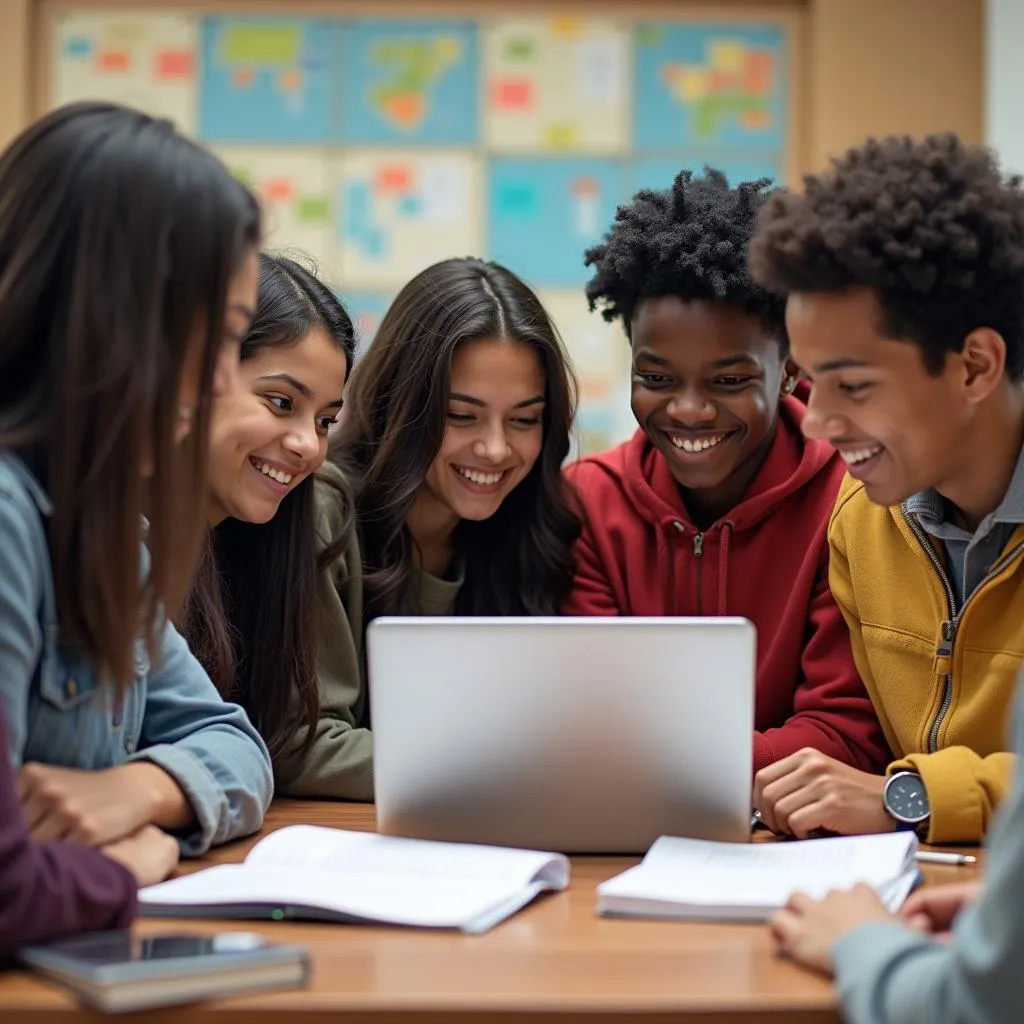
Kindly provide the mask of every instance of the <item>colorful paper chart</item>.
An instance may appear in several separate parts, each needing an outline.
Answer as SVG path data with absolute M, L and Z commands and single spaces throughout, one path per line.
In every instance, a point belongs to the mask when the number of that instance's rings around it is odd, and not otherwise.
M 357 359 L 372 342 L 383 318 L 393 298 L 391 293 L 348 289 L 339 291 L 338 295 L 352 319 L 354 324 L 357 344 Z
M 630 436 L 636 425 L 630 408 L 631 352 L 622 324 L 606 322 L 599 312 L 590 312 L 582 289 L 558 290 L 542 289 L 539 296 L 562 337 L 579 382 L 580 405 L 575 428 L 577 449 L 583 452 L 603 450 Z
M 454 256 L 476 255 L 483 251 L 479 207 L 481 169 L 478 159 L 464 152 L 380 150 L 354 151 L 337 159 L 336 240 L 341 280 L 351 288 L 377 290 L 401 285 L 430 264 Z
M 329 137 L 331 82 L 330 56 L 338 26 L 325 20 L 292 18 L 210 17 L 203 20 L 200 135 L 211 142 L 289 143 L 326 141 Z
M 533 284 L 560 287 L 582 285 L 589 275 L 583 263 L 584 250 L 598 242 L 612 220 L 617 203 L 625 192 L 621 165 L 613 160 L 500 158 L 491 161 L 489 186 L 490 224 L 489 250 L 492 258 L 506 264 Z
M 194 134 L 196 126 L 197 30 L 195 20 L 187 16 L 163 13 L 66 11 L 61 13 L 57 23 L 53 89 L 54 105 L 85 99 L 107 100 L 136 107 L 154 115 L 169 118 L 186 134 Z
M 629 147 L 630 33 L 620 24 L 599 19 L 564 18 L 503 20 L 490 25 L 484 35 L 485 64 L 486 130 L 488 147 L 496 153 L 571 153 L 624 154 Z
M 315 148 L 282 149 L 274 147 L 218 146 L 215 151 L 234 174 L 258 194 L 264 215 L 264 246 L 286 253 L 293 249 L 316 260 L 319 272 L 329 280 L 337 275 L 337 267 L 330 265 L 331 245 L 333 234 L 333 194 L 329 172 L 329 162 L 323 150 Z
M 474 24 L 465 22 L 356 21 L 343 32 L 341 47 L 342 86 L 340 100 L 340 121 L 335 136 L 349 144 L 473 144 L 477 135 L 477 37 Z

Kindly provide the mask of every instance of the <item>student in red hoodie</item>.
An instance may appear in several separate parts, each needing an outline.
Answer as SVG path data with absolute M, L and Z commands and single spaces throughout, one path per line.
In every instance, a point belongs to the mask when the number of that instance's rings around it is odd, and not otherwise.
M 683 170 L 668 191 L 643 191 L 619 211 L 605 241 L 585 254 L 595 273 L 586 290 L 592 310 L 602 305 L 606 320 L 622 319 L 631 343 L 633 358 L 632 409 L 640 427 L 631 440 L 604 454 L 585 458 L 568 471 L 582 504 L 584 527 L 577 548 L 577 572 L 566 615 L 730 615 L 750 618 L 758 633 L 754 771 L 807 747 L 863 770 L 880 771 L 889 757 L 877 719 L 854 665 L 847 628 L 829 590 L 826 527 L 845 468 L 831 446 L 801 436 L 805 392 L 788 357 L 783 299 L 752 283 L 746 268 L 746 249 L 770 183 L 767 178 L 730 189 L 723 174 L 709 169 L 703 179 Z

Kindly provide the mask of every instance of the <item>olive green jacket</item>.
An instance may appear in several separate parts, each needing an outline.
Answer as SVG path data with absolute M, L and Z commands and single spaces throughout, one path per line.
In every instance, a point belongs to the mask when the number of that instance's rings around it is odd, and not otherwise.
M 363 645 L 364 596 L 362 563 L 358 539 L 354 531 L 344 551 L 321 575 L 319 599 L 317 670 L 321 707 L 314 737 L 302 763 L 279 773 L 278 792 L 283 795 L 373 801 L 372 735 L 367 722 L 367 694 Z M 463 578 L 444 581 L 415 569 L 400 610 L 407 615 L 451 615 Z M 315 484 L 319 550 L 342 534 L 343 512 L 337 488 L 318 479 Z M 327 463 L 320 476 L 337 479 L 338 470 Z

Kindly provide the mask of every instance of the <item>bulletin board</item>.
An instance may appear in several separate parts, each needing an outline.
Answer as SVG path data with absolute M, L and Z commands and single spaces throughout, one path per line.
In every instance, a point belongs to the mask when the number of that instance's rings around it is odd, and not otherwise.
M 617 206 L 641 188 L 666 188 L 680 168 L 719 167 L 733 182 L 766 176 L 783 183 L 797 170 L 796 33 L 793 15 L 756 7 L 744 16 L 677 3 L 650 8 L 571 3 L 557 16 L 525 3 L 504 8 L 522 12 L 510 17 L 461 4 L 451 13 L 411 18 L 409 5 L 279 5 L 232 3 L 219 6 L 67 3 L 50 4 L 42 37 L 42 107 L 100 96 L 172 118 L 180 128 L 209 146 L 261 197 L 268 219 L 267 247 L 307 252 L 352 311 L 365 346 L 398 288 L 425 266 L 451 256 L 478 255 L 504 263 L 535 287 L 566 341 L 581 381 L 580 449 L 604 449 L 630 434 L 628 349 L 621 328 L 586 310 L 584 253 L 610 226 Z

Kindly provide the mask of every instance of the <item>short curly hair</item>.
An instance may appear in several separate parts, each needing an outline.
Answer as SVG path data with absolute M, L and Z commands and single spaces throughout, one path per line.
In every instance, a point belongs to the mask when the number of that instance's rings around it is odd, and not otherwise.
M 640 190 L 630 203 L 618 207 L 614 222 L 602 243 L 585 252 L 585 264 L 596 269 L 585 289 L 591 312 L 600 306 L 605 320 L 621 319 L 628 335 L 639 304 L 645 298 L 676 296 L 685 301 L 721 301 L 761 318 L 767 333 L 778 340 L 784 352 L 788 346 L 784 320 L 785 298 L 753 281 L 747 267 L 747 248 L 757 223 L 757 214 L 768 196 L 772 182 L 768 177 L 730 187 L 724 173 L 705 166 L 703 177 L 695 178 L 691 170 L 680 171 L 669 190 Z
M 804 193 L 778 193 L 763 206 L 748 258 L 754 280 L 781 292 L 837 292 L 860 286 L 872 289 L 880 308 L 884 334 L 918 344 L 928 373 L 941 373 L 948 353 L 961 351 L 967 334 L 984 326 L 999 332 L 1006 344 L 1006 373 L 1014 380 L 1024 377 L 1024 192 L 1021 177 L 1004 175 L 989 149 L 966 145 L 954 134 L 935 134 L 918 141 L 903 135 L 870 140 L 833 161 L 830 171 L 806 176 Z

